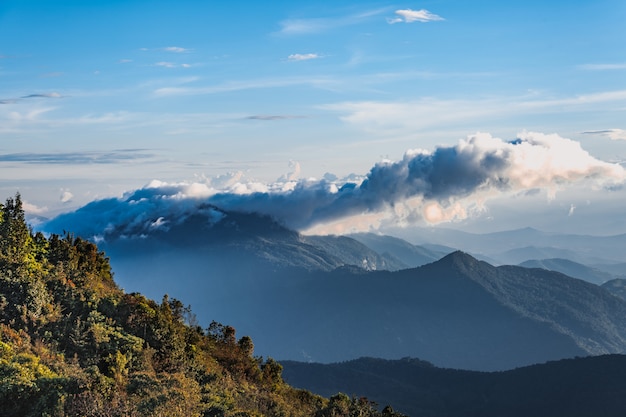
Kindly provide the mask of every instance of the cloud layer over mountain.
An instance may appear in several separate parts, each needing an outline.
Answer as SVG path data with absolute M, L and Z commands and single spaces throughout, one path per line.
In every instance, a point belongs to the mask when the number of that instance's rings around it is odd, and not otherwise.
M 503 193 L 542 189 L 552 195 L 562 187 L 582 183 L 589 187 L 620 186 L 626 177 L 624 167 L 596 159 L 583 149 L 578 142 L 555 135 L 523 132 L 514 141 L 506 141 L 481 132 L 461 140 L 454 146 L 439 146 L 434 151 L 408 150 L 400 161 L 384 161 L 377 163 L 361 181 L 295 180 L 286 177 L 273 184 L 246 181 L 239 175 L 200 182 L 171 184 L 155 181 L 140 189 L 127 193 L 121 198 L 95 201 L 73 212 L 59 216 L 43 226 L 48 231 L 74 230 L 81 235 L 106 237 L 108 231 L 132 235 L 140 235 L 182 220 L 203 209 L 214 219 L 217 212 L 208 205 L 229 211 L 256 212 L 269 215 L 287 226 L 299 230 L 306 230 L 319 225 L 342 224 L 336 231 L 348 230 L 359 222 L 371 225 L 385 218 L 408 222 L 420 218 L 432 223 L 465 218 L 470 208 Z

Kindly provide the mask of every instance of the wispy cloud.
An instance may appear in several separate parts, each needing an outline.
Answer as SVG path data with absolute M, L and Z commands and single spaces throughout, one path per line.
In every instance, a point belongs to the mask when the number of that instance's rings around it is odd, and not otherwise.
M 293 54 L 289 55 L 287 59 L 290 61 L 303 61 L 317 59 L 321 58 L 321 55 L 320 55 L 316 53 L 308 53 L 304 54 L 296 53 L 297 54 Z
M 626 140 L 626 130 L 622 129 L 607 129 L 603 130 L 587 131 L 581 133 L 585 134 L 594 135 L 599 135 L 608 137 L 613 140 Z
M 170 47 L 165 47 L 160 49 L 167 52 L 178 53 L 187 53 L 192 51 L 192 49 L 182 47 L 174 46 L 168 46 Z
M 288 19 L 280 22 L 281 30 L 277 33 L 284 35 L 300 35 L 318 33 L 324 32 L 332 29 L 359 24 L 367 21 L 376 16 L 386 13 L 388 8 L 372 10 L 340 17 L 318 18 L 292 19 Z
M 475 121 L 500 116 L 527 114 L 534 114 L 538 112 L 564 113 L 570 111 L 584 109 L 612 108 L 617 103 L 626 102 L 626 89 L 560 98 L 544 98 L 532 96 L 449 99 L 445 100 L 429 98 L 407 101 L 359 101 L 335 103 L 321 106 L 322 109 L 339 112 L 343 121 L 367 130 L 378 131 L 398 131 L 419 130 L 436 126 L 445 126 L 455 122 Z
M 445 19 L 438 15 L 432 13 L 427 10 L 423 9 L 419 10 L 405 9 L 397 10 L 396 9 L 395 13 L 397 17 L 387 19 L 389 24 L 401 23 L 402 22 L 407 23 L 420 22 L 425 23 L 435 21 L 441 21 Z
M 159 88 L 154 91 L 154 95 L 158 97 L 179 96 L 204 95 L 246 90 L 287 87 L 297 85 L 308 85 L 316 87 L 322 87 L 331 85 L 335 83 L 333 79 L 325 77 L 312 78 L 304 77 L 294 77 L 290 78 L 273 78 L 230 82 L 208 86 L 190 87 L 167 87 Z
M 598 71 L 613 70 L 626 70 L 626 63 L 607 63 L 603 64 L 585 64 L 577 67 L 584 70 L 594 70 Z
M 26 95 L 19 97 L 14 98 L 0 99 L 0 104 L 14 104 L 20 102 L 21 100 L 42 98 L 45 99 L 50 98 L 54 99 L 59 98 L 63 98 L 64 96 L 57 92 L 52 92 L 48 93 L 35 93 Z
M 292 115 L 252 115 L 245 118 L 251 120 L 274 121 L 279 120 L 285 120 L 302 119 L 307 118 L 306 116 Z
M 180 64 L 166 61 L 161 61 L 154 64 L 155 66 L 167 68 L 189 68 L 193 65 L 185 63 Z
M 134 161 L 153 157 L 153 154 L 145 152 L 145 150 L 139 150 L 131 149 L 129 150 L 116 150 L 108 152 L 101 151 L 99 152 L 76 152 L 54 153 L 20 153 L 0 154 L 0 163 L 5 162 L 14 162 L 32 164 L 68 164 L 72 165 L 83 164 L 109 164 Z
M 63 96 L 57 92 L 52 92 L 50 93 L 46 93 L 30 94 L 25 96 L 19 97 L 23 99 L 36 98 L 60 98 Z

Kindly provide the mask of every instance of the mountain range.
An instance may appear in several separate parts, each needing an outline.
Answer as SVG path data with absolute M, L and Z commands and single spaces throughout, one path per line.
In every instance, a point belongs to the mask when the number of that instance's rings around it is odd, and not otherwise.
M 153 298 L 161 298 L 164 293 L 191 304 L 200 323 L 213 320 L 234 325 L 240 332 L 254 337 L 257 353 L 282 359 L 327 362 L 343 361 L 365 356 L 395 359 L 407 356 L 418 357 L 440 366 L 479 370 L 501 370 L 568 357 L 626 352 L 626 302 L 604 288 L 553 271 L 515 266 L 494 266 L 457 250 L 442 257 L 449 247 L 436 240 L 435 246 L 415 245 L 393 238 L 366 234 L 347 237 L 323 236 L 304 236 L 282 226 L 268 217 L 255 214 L 230 212 L 207 206 L 206 213 L 188 217 L 179 223 L 145 233 L 126 228 L 118 234 L 113 227 L 100 244 L 110 258 L 117 280 L 126 290 L 140 291 Z M 519 233 L 535 237 L 539 231 L 528 229 Z M 512 233 L 490 237 L 499 243 Z
M 336 364 L 319 364 L 285 361 L 283 375 L 286 381 L 295 386 L 308 389 L 322 395 L 330 395 L 335 392 L 359 393 L 381 404 L 393 404 L 396 410 L 414 417 L 499 417 L 553 417 L 557 416 L 578 417 L 622 416 L 626 407 L 626 398 L 623 394 L 626 390 L 626 355 L 607 355 L 603 356 L 562 360 L 501 372 L 488 373 L 437 368 L 427 362 L 410 358 L 391 361 L 371 358 L 364 358 Z

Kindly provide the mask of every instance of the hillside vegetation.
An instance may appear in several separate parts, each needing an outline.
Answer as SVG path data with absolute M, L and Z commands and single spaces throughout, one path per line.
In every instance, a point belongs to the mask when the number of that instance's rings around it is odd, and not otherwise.
M 399 416 L 388 406 L 381 412 L 367 399 L 338 394 L 328 399 L 286 385 L 281 376 L 282 366 L 272 359 L 253 356 L 253 342 L 247 335 L 237 339 L 235 328 L 214 322 L 206 329 L 200 326 L 193 314 L 181 301 L 164 296 L 160 303 L 136 293 L 125 293 L 115 283 L 108 259 L 93 243 L 67 234 L 63 236 L 34 234 L 25 223 L 20 195 L 0 205 L 0 408 L 2 416 L 241 416 Z

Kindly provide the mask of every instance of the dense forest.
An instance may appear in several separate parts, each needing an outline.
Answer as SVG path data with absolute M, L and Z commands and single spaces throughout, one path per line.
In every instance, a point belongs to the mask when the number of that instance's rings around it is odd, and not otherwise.
M 46 236 L 32 231 L 26 223 L 20 194 L 0 205 L 0 408 L 3 417 L 24 416 L 264 416 L 401 416 L 388 407 L 381 410 L 366 398 L 339 394 L 326 398 L 286 385 L 281 376 L 282 366 L 272 358 L 254 357 L 252 340 L 246 336 L 237 339 L 234 327 L 214 322 L 204 329 L 197 321 L 190 308 L 166 295 L 159 303 L 136 293 L 126 293 L 115 284 L 108 258 L 95 244 L 70 234 Z

